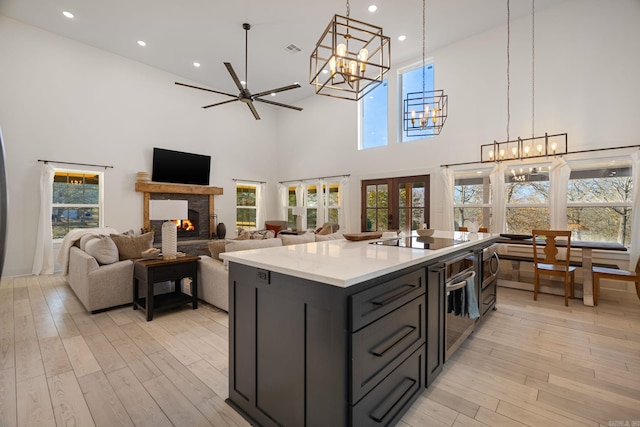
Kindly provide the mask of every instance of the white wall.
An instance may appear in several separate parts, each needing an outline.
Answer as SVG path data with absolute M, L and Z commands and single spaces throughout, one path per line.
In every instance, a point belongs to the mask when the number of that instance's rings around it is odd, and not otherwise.
M 312 115 L 296 116 L 295 112 L 281 112 L 279 132 L 283 175 L 281 179 L 293 179 L 351 172 L 351 225 L 359 232 L 360 216 L 360 179 L 411 175 L 419 173 L 431 174 L 431 221 L 436 228 L 441 227 L 442 215 L 441 207 L 442 187 L 439 173 L 441 164 L 480 161 L 480 145 L 506 140 L 506 15 L 505 25 L 427 54 L 433 56 L 436 64 L 436 87 L 449 95 L 449 116 L 441 134 L 427 140 L 398 145 L 395 130 L 399 103 L 390 105 L 389 146 L 362 151 L 357 151 L 357 103 L 317 96 L 298 104 Z M 611 2 L 595 0 L 573 0 L 536 13 L 535 62 L 535 134 L 567 133 L 571 151 L 640 144 L 635 125 L 639 112 L 640 79 L 635 75 L 640 68 L 640 3 L 636 0 L 618 0 Z M 510 137 L 531 137 L 531 21 L 528 17 L 511 22 L 511 114 Z M 396 92 L 397 72 L 392 69 L 387 75 L 390 95 Z
M 151 171 L 153 146 L 212 155 L 212 170 L 210 184 L 224 188 L 224 195 L 215 197 L 220 220 L 228 225 L 235 223 L 235 185 L 232 178 L 274 181 L 275 139 L 277 122 L 274 109 L 268 107 L 259 109 L 263 120 L 255 121 L 246 106 L 240 103 L 204 110 L 200 107 L 213 101 L 208 93 L 174 85 L 174 81 L 183 79 L 147 66 L 0 16 L 0 125 L 3 131 L 7 152 L 10 206 L 8 218 L 8 248 L 4 274 L 10 276 L 30 273 L 34 255 L 39 204 L 39 159 L 110 165 L 115 167 L 105 172 L 105 225 L 121 230 L 139 230 L 142 225 L 142 194 L 134 191 L 137 171 Z
M 6 276 L 30 273 L 36 240 L 40 159 L 114 165 L 106 173 L 105 224 L 122 230 L 142 226 L 142 195 L 133 191 L 136 171 L 151 170 L 152 146 L 212 155 L 213 159 L 211 185 L 224 187 L 225 195 L 216 198 L 221 220 L 231 225 L 234 220 L 234 178 L 266 180 L 271 194 L 268 216 L 276 218 L 276 181 L 351 173 L 351 232 L 359 228 L 361 179 L 431 173 L 432 225 L 440 226 L 442 189 L 439 174 L 439 164 L 479 161 L 480 145 L 506 139 L 506 27 L 497 28 L 431 53 L 436 62 L 436 87 L 449 94 L 449 117 L 441 135 L 428 140 L 397 145 L 395 131 L 397 104 L 390 105 L 390 146 L 364 151 L 357 151 L 357 103 L 317 96 L 295 103 L 305 108 L 303 112 L 261 108 L 262 121 L 252 120 L 245 106 L 238 103 L 209 110 L 199 108 L 212 100 L 207 93 L 175 86 L 178 77 L 0 16 L 0 124 L 4 132 L 8 162 L 10 207 Z M 571 0 L 536 14 L 536 134 L 568 132 L 571 150 L 640 144 L 634 125 L 639 112 L 640 79 L 635 75 L 640 67 L 640 3 L 636 0 Z M 511 52 L 511 137 L 531 135 L 530 19 L 512 21 Z M 396 90 L 396 75 L 393 69 L 389 75 L 389 94 Z

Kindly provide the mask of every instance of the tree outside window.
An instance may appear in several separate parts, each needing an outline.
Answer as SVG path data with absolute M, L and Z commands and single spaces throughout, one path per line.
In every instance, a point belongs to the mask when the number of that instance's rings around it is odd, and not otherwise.
M 257 189 L 256 185 L 238 183 L 236 186 L 236 229 L 255 229 L 257 224 Z
M 630 167 L 619 167 L 617 168 L 599 168 L 579 170 L 572 170 L 568 185 L 568 204 L 567 215 L 568 227 L 572 232 L 572 238 L 584 241 L 616 242 L 629 247 L 631 236 L 632 187 L 632 176 Z
M 52 209 L 52 239 L 61 239 L 73 228 L 93 228 L 102 226 L 102 189 L 103 173 L 90 171 L 66 170 L 56 170 L 54 175 Z
M 521 234 L 530 234 L 533 229 L 548 229 L 550 224 L 549 203 L 549 170 L 548 166 L 537 165 L 524 168 L 513 168 L 505 173 L 506 223 L 508 233 Z

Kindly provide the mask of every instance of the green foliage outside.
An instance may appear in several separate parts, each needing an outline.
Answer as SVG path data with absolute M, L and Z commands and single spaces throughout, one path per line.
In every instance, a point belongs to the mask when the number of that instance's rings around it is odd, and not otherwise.
M 99 176 L 91 174 L 56 172 L 52 189 L 52 239 L 63 238 L 72 228 L 88 228 L 99 227 L 100 223 L 99 196 L 100 198 Z

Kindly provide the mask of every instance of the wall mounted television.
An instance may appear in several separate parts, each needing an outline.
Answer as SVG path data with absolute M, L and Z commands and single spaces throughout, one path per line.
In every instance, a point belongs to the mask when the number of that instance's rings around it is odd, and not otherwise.
M 156 147 L 153 152 L 152 181 L 157 182 L 202 185 L 209 185 L 210 178 L 211 156 L 170 150 Z

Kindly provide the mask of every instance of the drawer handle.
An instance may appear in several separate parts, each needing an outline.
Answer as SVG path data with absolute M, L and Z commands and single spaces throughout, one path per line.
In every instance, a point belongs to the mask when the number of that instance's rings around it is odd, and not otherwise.
M 416 380 L 405 377 L 401 383 L 389 394 L 385 402 L 377 407 L 378 408 L 369 415 L 376 422 L 380 423 L 403 398 L 411 389 L 416 384 Z M 394 403 L 389 405 L 389 401 Z
M 418 285 L 405 284 L 398 289 L 409 288 L 407 289 L 392 295 L 385 299 L 381 300 L 373 300 L 371 303 L 378 306 L 383 306 L 400 298 L 412 292 Z
M 405 338 L 416 330 L 415 326 L 406 325 L 398 331 L 385 342 L 379 345 L 375 348 L 371 350 L 371 354 L 378 357 L 382 357 L 386 352 L 401 342 Z

